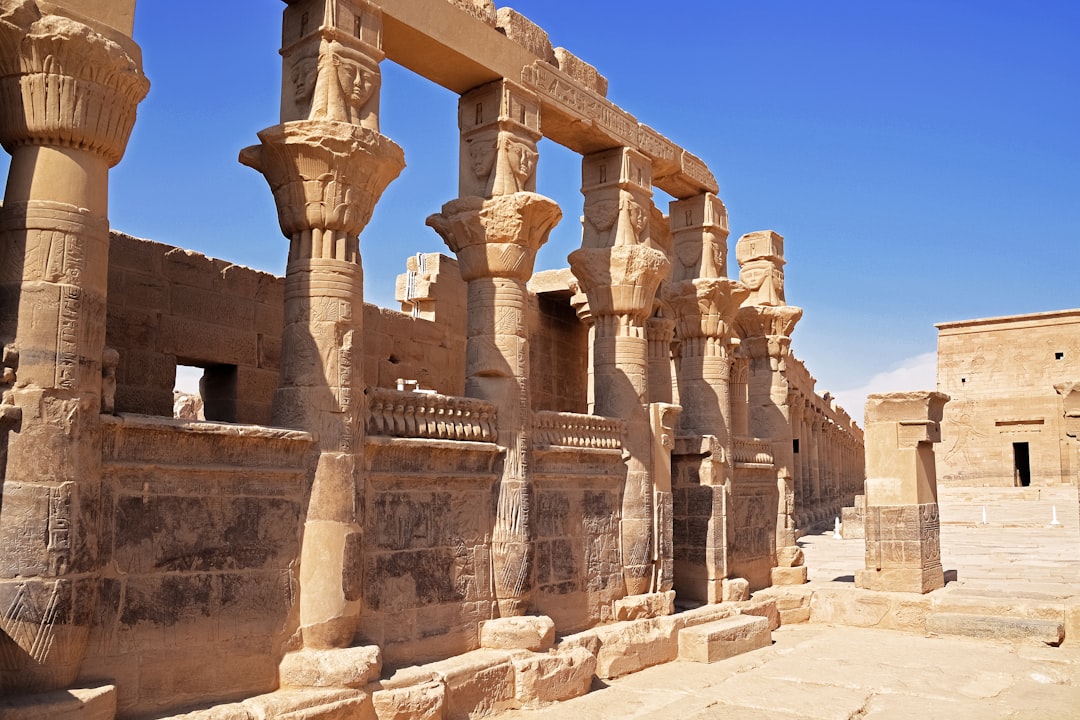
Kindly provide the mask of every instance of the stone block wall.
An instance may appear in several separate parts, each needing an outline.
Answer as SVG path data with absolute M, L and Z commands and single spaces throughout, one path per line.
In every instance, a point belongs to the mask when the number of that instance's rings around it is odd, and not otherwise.
M 588 367 L 589 355 L 587 327 L 578 318 L 569 300 L 571 294 L 567 293 L 543 293 L 531 297 L 533 335 L 530 339 L 530 391 L 534 410 L 586 413 L 588 401 Z
M 416 662 L 455 655 L 479 647 L 479 624 L 495 615 L 490 570 L 490 530 L 494 518 L 493 487 L 498 477 L 494 467 L 499 450 L 493 443 L 370 437 L 367 448 L 368 466 L 364 536 L 363 601 L 360 630 L 361 641 L 380 645 L 387 665 Z
M 621 495 L 626 472 L 620 451 L 577 450 L 563 448 L 539 453 L 536 460 L 535 503 L 535 588 L 534 603 L 538 612 L 553 618 L 560 633 L 571 632 L 614 620 L 611 614 L 613 601 L 625 595 L 620 556 L 620 533 Z
M 118 686 L 119 713 L 127 717 L 192 703 L 238 698 L 276 689 L 277 666 L 291 630 L 290 618 L 296 594 L 295 562 L 298 556 L 306 468 L 312 444 L 306 433 L 247 426 L 186 422 L 163 418 L 127 415 L 103 421 L 102 553 L 106 570 L 81 679 L 106 679 Z
M 273 275 L 114 231 L 111 238 L 106 345 L 118 351 L 116 411 L 171 417 L 177 364 L 205 367 L 208 419 L 270 425 L 273 393 L 278 384 L 283 318 L 283 280 Z M 398 379 L 417 380 L 420 387 L 456 396 L 464 393 L 464 310 L 457 324 L 438 321 L 366 304 L 364 323 L 365 381 L 371 387 L 395 387 Z
M 208 417 L 224 421 L 269 424 L 272 394 L 277 385 L 282 321 L 282 279 L 197 253 L 113 232 L 110 247 L 106 345 L 120 352 L 117 370 L 116 411 L 171 416 L 177 364 L 206 367 L 219 402 L 207 402 Z

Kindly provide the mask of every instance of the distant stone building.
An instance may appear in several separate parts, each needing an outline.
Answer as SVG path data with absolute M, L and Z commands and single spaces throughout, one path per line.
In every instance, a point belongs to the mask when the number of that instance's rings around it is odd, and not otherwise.
M 939 331 L 937 377 L 938 389 L 953 398 L 945 407 L 942 425 L 942 443 L 938 458 L 939 483 L 957 486 L 1043 486 L 1074 483 L 1077 475 L 1075 439 L 1066 436 L 1062 420 L 1061 399 L 1054 386 L 1080 377 L 1080 308 L 1060 311 L 942 323 L 935 325 Z

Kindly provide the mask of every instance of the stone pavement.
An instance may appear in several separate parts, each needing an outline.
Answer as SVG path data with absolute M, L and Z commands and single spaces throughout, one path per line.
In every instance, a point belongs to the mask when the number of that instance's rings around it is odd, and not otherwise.
M 832 530 L 801 538 L 811 581 L 797 590 L 812 598 L 809 623 L 788 624 L 773 632 L 773 646 L 709 665 L 677 661 L 604 683 L 587 696 L 537 710 L 514 710 L 497 716 L 500 720 L 597 719 L 614 718 L 671 719 L 737 718 L 744 720 L 915 718 L 959 720 L 1030 719 L 1080 719 L 1080 639 L 1072 635 L 1058 648 L 1031 639 L 975 638 L 878 629 L 888 625 L 921 628 L 935 608 L 954 609 L 968 603 L 1008 624 L 1015 607 L 1038 610 L 1077 602 L 1080 597 L 1080 526 L 1075 488 L 997 490 L 943 488 L 940 493 L 943 566 L 958 578 L 929 597 L 911 595 L 917 620 L 892 619 L 864 623 L 867 605 L 877 596 L 908 596 L 903 593 L 872 593 L 853 587 L 854 572 L 863 567 L 863 540 L 833 540 Z M 824 617 L 867 626 L 833 625 L 815 621 Z M 1050 526 L 1055 505 L 1060 526 Z M 898 612 L 895 600 L 887 611 L 890 616 Z M 984 506 L 988 523 L 981 523 Z

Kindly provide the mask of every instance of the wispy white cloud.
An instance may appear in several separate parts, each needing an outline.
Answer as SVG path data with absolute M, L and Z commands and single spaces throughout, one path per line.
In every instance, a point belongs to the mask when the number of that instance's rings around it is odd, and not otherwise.
M 864 407 L 868 394 L 916 390 L 932 390 L 936 388 L 936 352 L 927 352 L 902 360 L 892 369 L 876 374 L 861 386 L 845 390 L 835 391 L 833 395 L 838 403 L 862 426 Z

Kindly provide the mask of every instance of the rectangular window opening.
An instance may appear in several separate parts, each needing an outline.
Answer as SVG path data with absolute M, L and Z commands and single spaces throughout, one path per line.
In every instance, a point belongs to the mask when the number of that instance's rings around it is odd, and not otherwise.
M 800 453 L 799 452 L 799 439 L 794 437 L 792 441 L 793 445 L 793 452 L 796 454 Z
M 178 360 L 173 395 L 174 400 L 173 417 L 191 420 L 205 420 L 223 422 L 235 422 L 237 414 L 237 369 L 236 365 L 220 364 L 208 364 L 204 365 L 190 361 Z
M 1054 356 L 1056 361 L 1057 360 L 1062 360 L 1064 357 L 1064 352 L 1055 352 Z

